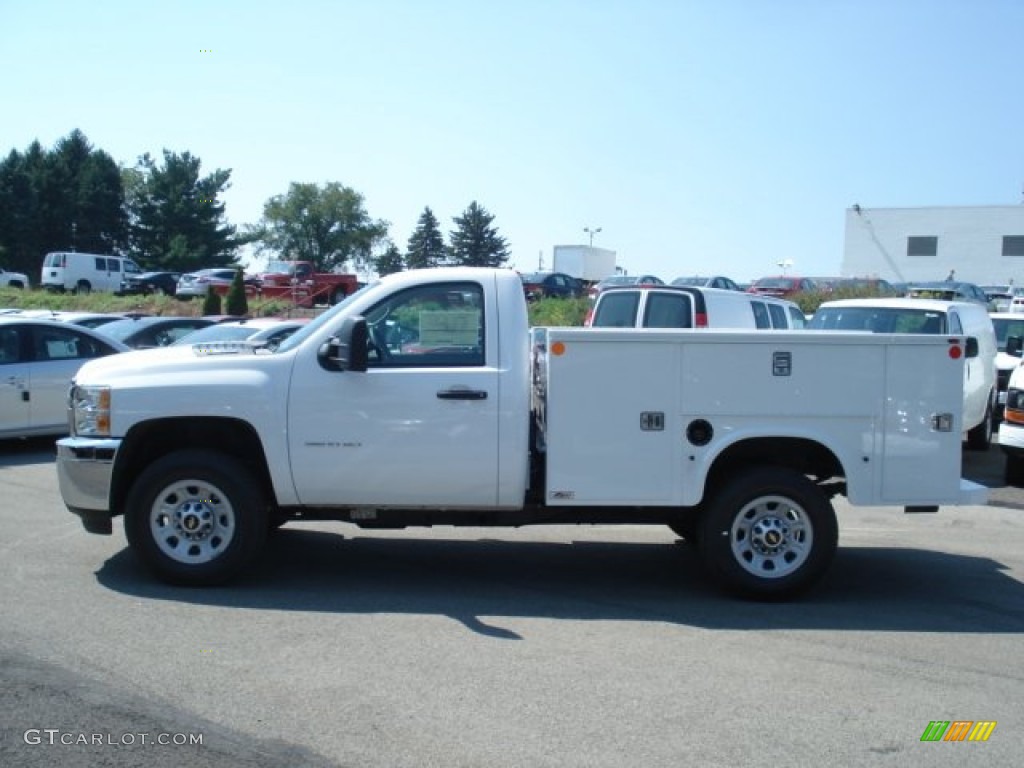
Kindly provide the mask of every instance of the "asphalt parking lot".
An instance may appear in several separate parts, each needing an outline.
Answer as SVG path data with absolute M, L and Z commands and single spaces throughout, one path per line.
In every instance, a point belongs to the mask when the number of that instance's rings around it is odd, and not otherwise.
M 647 527 L 541 527 L 519 530 L 449 529 L 370 532 L 339 524 L 296 524 L 278 532 L 257 574 L 229 588 L 191 590 L 153 583 L 127 550 L 119 524 L 111 537 L 88 536 L 61 504 L 53 473 L 51 440 L 0 444 L 0 523 L 0 582 L 4 619 L 0 624 L 0 765 L 399 766 L 795 766 L 1020 765 L 1024 727 L 1024 490 L 1002 486 L 1000 451 L 965 455 L 965 475 L 993 487 L 990 506 L 942 509 L 937 515 L 903 515 L 899 509 L 854 510 L 840 503 L 841 552 L 822 586 L 800 601 L 776 606 L 726 598 L 706 579 L 690 551 L 665 530 Z M 920 737 L 933 720 L 997 722 L 987 743 L 929 743 Z

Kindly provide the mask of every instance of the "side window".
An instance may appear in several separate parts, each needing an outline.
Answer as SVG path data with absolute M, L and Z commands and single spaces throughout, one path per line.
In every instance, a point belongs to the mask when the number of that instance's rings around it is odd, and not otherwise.
M 95 257 L 95 268 L 97 271 L 104 272 L 107 270 L 107 262 L 106 258 L 102 257 Z
M 770 302 L 767 306 L 771 319 L 772 326 L 776 329 L 784 329 L 788 328 L 787 314 L 782 306 Z
M 120 274 L 121 270 L 121 263 L 119 259 L 111 258 L 107 260 L 108 271 L 112 273 L 116 273 Z
M 621 292 L 608 292 L 599 297 L 592 323 L 592 327 L 605 327 L 626 328 L 635 327 L 639 300 L 639 291 L 623 291 Z
M 957 312 L 950 312 L 948 316 L 949 329 L 949 333 L 953 335 L 965 335 Z
M 72 330 L 58 327 L 51 328 L 34 328 L 35 350 L 35 360 L 40 361 L 46 361 L 91 358 L 101 356 L 104 352 L 100 344 L 90 337 Z
M 369 365 L 374 368 L 399 367 L 462 367 L 481 366 L 485 364 L 483 298 L 481 285 L 474 283 L 442 283 L 411 288 L 392 296 L 365 314 L 370 346 Z
M 765 306 L 764 302 L 758 301 L 752 301 L 751 305 L 754 315 L 756 328 L 761 329 L 771 329 L 771 324 L 770 317 L 768 311 Z
M 683 294 L 673 294 L 654 292 L 649 292 L 644 313 L 643 327 L 650 328 L 692 328 L 691 316 L 692 317 L 690 296 Z
M 802 312 L 798 307 L 789 307 L 790 323 L 790 327 L 794 329 L 802 329 L 806 327 L 806 318 Z
M 13 326 L 7 326 L 5 327 L 0 327 L 0 365 L 5 364 L 22 362 L 21 345 L 20 339 L 21 334 L 18 328 Z

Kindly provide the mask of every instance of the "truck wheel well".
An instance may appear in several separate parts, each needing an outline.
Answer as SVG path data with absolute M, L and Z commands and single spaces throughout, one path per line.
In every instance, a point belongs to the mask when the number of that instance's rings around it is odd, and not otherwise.
M 262 484 L 265 498 L 273 501 L 274 496 L 265 454 L 258 433 L 250 424 L 235 418 L 174 418 L 153 420 L 136 425 L 126 435 L 118 452 L 112 489 L 112 511 L 116 514 L 123 513 L 125 500 L 135 479 L 148 466 L 161 457 L 176 451 L 192 448 L 200 448 L 230 455 L 245 465 Z
M 720 487 L 720 483 L 727 483 L 730 475 L 741 469 L 757 465 L 768 465 L 788 468 L 821 481 L 846 476 L 842 465 L 834 453 L 820 443 L 804 438 L 753 438 L 731 445 L 716 458 L 709 474 L 707 487 Z

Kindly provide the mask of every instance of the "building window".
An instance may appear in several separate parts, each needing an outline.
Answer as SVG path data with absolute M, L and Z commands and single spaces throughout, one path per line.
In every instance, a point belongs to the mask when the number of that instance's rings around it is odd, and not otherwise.
M 1002 241 L 1002 256 L 1009 256 L 1024 257 L 1024 235 L 1017 235 L 1015 236 L 1003 236 Z
M 911 236 L 907 238 L 907 256 L 929 256 L 933 257 L 937 255 L 937 244 L 938 240 L 937 236 Z

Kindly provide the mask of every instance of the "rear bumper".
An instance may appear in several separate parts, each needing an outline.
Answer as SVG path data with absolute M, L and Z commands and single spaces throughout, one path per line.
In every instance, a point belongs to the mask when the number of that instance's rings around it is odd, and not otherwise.
M 115 458 L 121 444 L 121 439 L 68 437 L 57 440 L 57 453 L 56 464 L 59 487 L 63 501 L 69 510 L 80 517 L 85 528 L 88 532 L 109 534 L 111 530 L 110 492 Z

